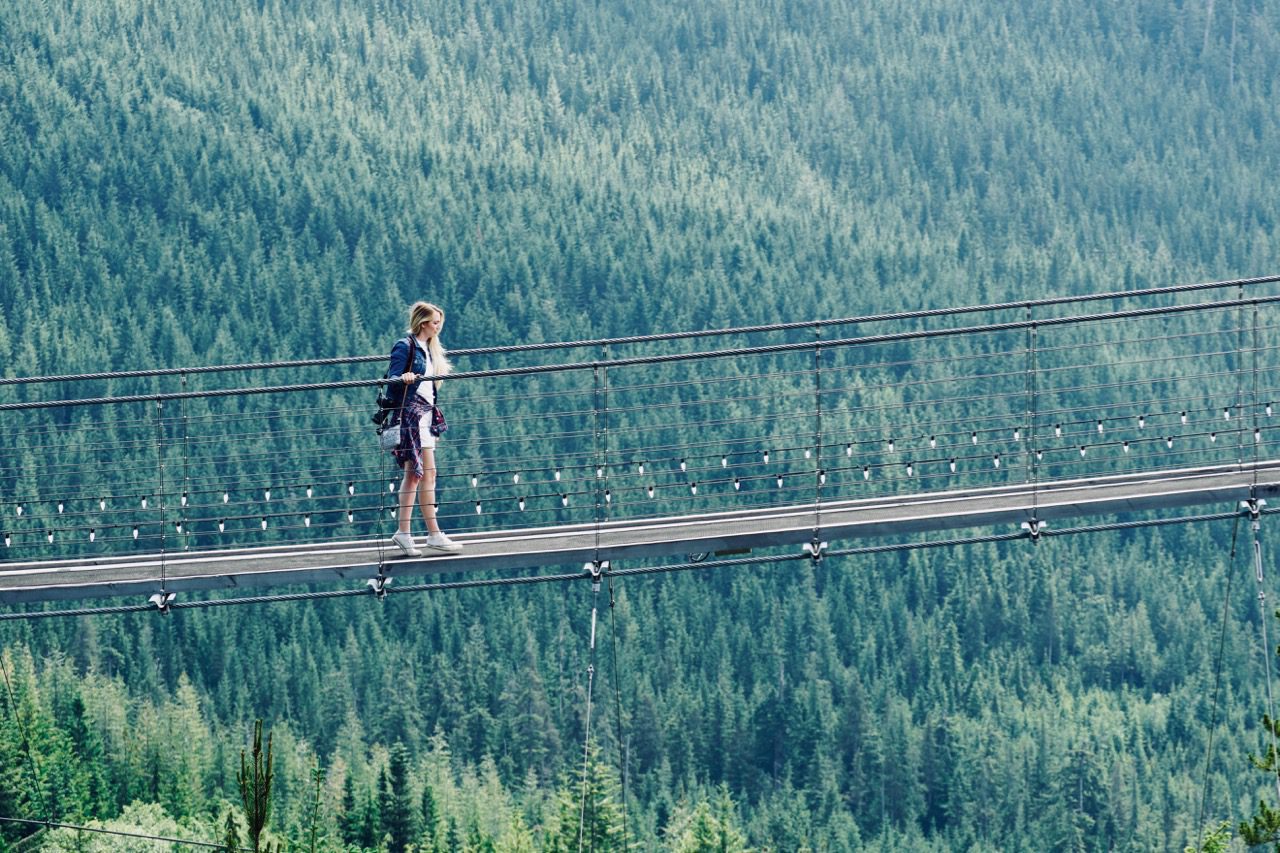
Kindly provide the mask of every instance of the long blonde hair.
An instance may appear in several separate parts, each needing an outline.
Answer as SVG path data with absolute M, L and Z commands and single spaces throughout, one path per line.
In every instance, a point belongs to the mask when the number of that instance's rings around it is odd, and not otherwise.
M 409 324 L 408 333 L 416 338 L 418 331 L 422 325 L 430 320 L 433 314 L 439 313 L 443 328 L 444 310 L 433 304 L 423 301 L 417 301 L 409 308 Z M 438 376 L 447 375 L 452 369 L 446 355 L 446 351 L 441 342 L 439 334 L 432 336 L 427 345 L 428 352 L 431 359 L 431 374 Z M 438 387 L 439 381 L 433 383 Z

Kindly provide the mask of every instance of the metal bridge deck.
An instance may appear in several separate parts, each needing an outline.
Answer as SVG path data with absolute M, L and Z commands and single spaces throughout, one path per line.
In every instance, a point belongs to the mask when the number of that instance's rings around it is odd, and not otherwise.
M 62 560 L 4 564 L 0 571 L 0 602 L 12 603 L 99 596 L 148 595 L 164 588 L 171 592 L 358 580 L 376 577 L 381 564 L 391 577 L 453 572 L 525 569 L 547 566 L 579 565 L 597 559 L 617 561 L 714 551 L 793 545 L 810 541 L 817 526 L 822 539 L 829 541 L 967 528 L 1015 525 L 1033 517 L 1049 520 L 1210 504 L 1231 508 L 1242 498 L 1280 495 L 1280 459 L 1256 463 L 1147 471 L 1143 473 L 948 491 L 745 510 L 455 536 L 467 547 L 462 554 L 417 558 L 401 558 L 394 546 L 366 540 L 214 551 L 140 555 L 130 558 Z

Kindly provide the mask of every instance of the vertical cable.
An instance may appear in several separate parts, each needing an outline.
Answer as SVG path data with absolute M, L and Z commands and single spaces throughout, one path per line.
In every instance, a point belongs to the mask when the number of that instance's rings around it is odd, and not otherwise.
M 1245 341 L 1244 302 L 1244 290 L 1242 286 L 1238 289 L 1238 314 L 1236 324 L 1236 330 L 1237 342 L 1235 350 L 1237 387 L 1234 407 L 1241 426 L 1235 430 L 1236 434 L 1237 464 L 1243 468 L 1244 463 L 1243 442 L 1243 426 L 1242 411 L 1244 395 L 1244 379 L 1245 361 L 1244 357 Z
M 160 593 L 165 594 L 167 585 L 165 510 L 165 468 L 163 439 L 164 433 L 164 428 L 162 416 L 163 400 L 155 399 L 155 415 L 157 466 L 157 486 L 156 503 L 159 516 L 160 540 Z
M 590 776 L 590 732 L 595 664 L 597 614 L 599 593 L 601 586 L 601 564 L 597 562 L 591 566 L 593 599 L 591 615 L 589 649 L 589 660 L 587 669 L 588 681 L 586 697 L 586 707 L 584 731 L 584 758 L 578 846 L 579 853 L 583 850 L 586 811 Z M 594 835 L 591 842 L 594 849 Z
M 615 704 L 617 720 L 617 737 L 621 780 L 623 824 L 622 850 L 627 850 L 628 826 L 627 786 L 628 768 L 628 750 L 624 747 L 623 730 L 623 709 L 620 682 L 621 675 L 618 660 L 614 588 L 610 574 L 608 585 L 610 616 L 611 645 L 615 692 Z
M 608 501 L 606 497 L 608 481 L 607 463 L 608 445 L 608 387 L 607 364 L 609 356 L 609 349 L 607 344 L 602 347 L 602 360 L 593 366 L 594 391 L 593 396 L 594 421 L 593 432 L 595 463 L 595 484 L 594 495 L 595 511 L 594 552 L 593 563 L 600 564 L 601 529 L 608 517 Z
M 1221 686 L 1222 665 L 1225 647 L 1225 638 L 1230 610 L 1232 580 L 1234 576 L 1234 570 L 1236 551 L 1236 538 L 1240 517 L 1238 513 L 1233 528 L 1233 534 L 1230 556 L 1227 566 L 1227 578 L 1219 637 L 1219 644 L 1215 664 L 1211 722 L 1208 735 L 1202 792 L 1196 826 L 1200 828 L 1195 849 L 1201 850 L 1204 830 L 1204 819 L 1210 792 L 1210 767 L 1213 751 L 1213 743 L 1218 721 Z
M 1036 518 L 1038 507 L 1038 453 L 1036 433 L 1036 422 L 1038 415 L 1038 386 L 1037 379 L 1038 365 L 1037 361 L 1038 329 L 1033 323 L 1026 328 L 1026 418 L 1027 428 L 1026 479 L 1031 487 L 1032 495 L 1032 518 Z M 1032 321 L 1032 308 L 1029 302 L 1025 310 L 1028 322 Z
M 816 555 L 821 533 L 823 488 L 825 473 L 822 464 L 822 452 L 823 428 L 821 399 L 822 393 L 822 382 L 821 361 L 822 357 L 821 338 L 821 326 L 815 324 L 813 332 L 815 338 L 813 362 L 815 405 L 814 431 L 815 477 L 815 522 L 813 532 L 813 545 Z
M 188 423 L 184 398 L 179 399 L 180 413 L 182 462 L 182 484 L 179 514 L 179 524 L 182 531 L 187 531 L 186 510 L 190 493 Z M 180 376 L 181 392 L 187 392 L 188 374 L 184 371 Z M 182 550 L 186 550 L 185 544 Z
M 1272 685 L 1270 658 L 1274 652 L 1269 642 L 1266 625 L 1268 617 L 1267 613 L 1260 539 L 1260 508 L 1257 500 L 1251 500 L 1248 504 L 1252 520 L 1254 565 L 1261 619 L 1262 648 L 1266 681 L 1266 690 L 1268 709 L 1268 729 L 1271 736 L 1270 759 L 1275 772 L 1277 803 L 1280 804 L 1280 751 L 1277 747 L 1276 726 Z
M 20 734 L 31 772 L 33 785 L 33 806 L 45 808 L 45 823 L 53 819 L 51 807 L 40 784 L 37 764 L 31 748 L 29 733 L 20 713 L 5 661 L 5 650 L 0 648 L 0 671 L 3 675 L 11 709 Z
M 1259 340 L 1259 312 L 1258 305 L 1254 301 L 1253 306 L 1252 331 L 1252 385 L 1251 418 L 1253 441 L 1253 461 L 1252 492 L 1256 494 L 1261 437 L 1258 412 L 1260 404 L 1259 393 L 1259 357 L 1260 353 Z

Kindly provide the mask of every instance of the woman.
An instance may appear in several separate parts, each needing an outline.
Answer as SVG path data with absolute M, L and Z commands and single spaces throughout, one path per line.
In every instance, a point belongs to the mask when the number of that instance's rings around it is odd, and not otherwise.
M 463 547 L 449 539 L 440 529 L 437 522 L 435 492 L 437 470 L 434 455 L 437 439 L 429 430 L 439 388 L 439 381 L 424 381 L 425 376 L 445 376 L 451 370 L 439 337 L 444 319 L 443 310 L 429 303 L 420 301 L 412 305 L 409 312 L 409 337 L 396 342 L 391 352 L 388 376 L 400 381 L 388 384 L 388 395 L 400 414 L 400 443 L 393 455 L 405 473 L 399 491 L 398 529 L 391 540 L 408 556 L 422 556 L 410 531 L 415 498 L 420 505 L 429 531 L 424 547 L 434 551 L 456 553 Z

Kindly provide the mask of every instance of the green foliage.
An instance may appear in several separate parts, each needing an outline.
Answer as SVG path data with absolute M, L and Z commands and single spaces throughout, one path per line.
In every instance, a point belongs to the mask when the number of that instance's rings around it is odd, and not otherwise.
M 449 344 L 478 346 L 824 317 L 1224 278 L 1277 268 L 1276 5 L 1055 0 L 987 8 L 955 0 L 914 3 L 448 3 L 208 0 L 183 4 L 9 0 L 0 6 L 0 367 L 6 376 L 382 353 L 401 327 L 404 304 L 424 295 L 449 309 Z M 621 704 L 600 703 L 598 762 L 588 774 L 596 839 L 620 847 L 621 794 L 607 773 L 626 772 L 629 844 L 649 850 L 671 836 L 779 849 L 1175 849 L 1189 843 L 1211 728 L 1213 657 L 1231 531 L 1214 528 L 885 556 L 787 573 L 759 569 L 630 583 L 619 594 Z M 186 826 L 226 814 L 244 721 L 267 718 L 278 739 L 271 811 L 283 837 L 371 849 L 412 836 L 422 850 L 577 848 L 578 795 L 560 780 L 581 760 L 585 602 L 568 589 L 390 599 L 379 609 L 325 602 L 3 626 L 0 650 L 13 664 L 16 708 L 0 712 L 0 813 L 159 825 L 161 813 Z M 11 496 L 51 496 L 91 478 L 132 485 L 153 447 L 103 461 L 94 446 L 117 446 L 128 425 L 111 419 L 49 454 L 2 430 L 0 484 L 8 530 Z M 1221 725 L 1253 737 L 1261 698 L 1247 647 L 1257 616 L 1230 600 Z M 829 415 L 831 430 L 877 413 L 965 352 L 941 348 L 935 366 L 874 389 L 852 364 L 837 364 L 853 402 Z M 1209 766 L 1214 814 L 1236 814 L 1268 789 L 1219 748 Z M 190 461 L 234 482 L 256 471 L 257 438 L 197 449 Z M 515 416 L 479 399 L 465 416 L 538 446 L 537 399 Z M 705 413 L 706 376 L 695 366 L 635 379 L 680 387 L 678 410 Z M 309 454 L 282 439 L 299 478 L 346 466 L 342 453 Z M 4 386 L 3 401 L 61 398 L 70 388 Z M 193 402 L 186 413 L 234 431 L 237 413 Z M 18 721 L 29 729 L 39 777 L 33 781 Z M 255 793 L 235 822 L 268 817 Z M 112 394 L 177 388 L 122 380 Z M 47 458 L 58 470 L 43 478 L 17 465 Z M 316 832 L 315 765 L 326 767 Z M 450 462 L 467 465 L 479 451 L 457 444 Z M 230 819 L 198 836 L 226 838 Z
M 247 759 L 245 751 L 241 750 L 239 771 L 237 775 L 240 796 L 248 826 L 247 831 L 252 853 L 278 853 L 280 847 L 263 840 L 271 814 L 271 792 L 274 775 L 272 749 L 272 738 L 268 735 L 265 756 L 262 749 L 262 720 L 255 720 L 251 762 Z

